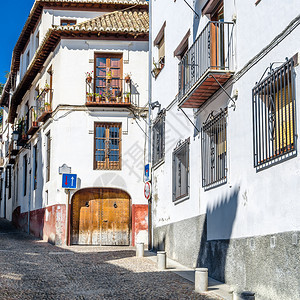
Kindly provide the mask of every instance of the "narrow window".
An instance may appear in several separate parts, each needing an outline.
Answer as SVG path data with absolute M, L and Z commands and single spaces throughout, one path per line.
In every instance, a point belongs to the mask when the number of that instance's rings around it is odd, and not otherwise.
M 12 195 L 12 167 L 10 166 L 9 165 L 7 171 L 8 169 L 8 199 L 10 199 Z
M 294 61 L 291 59 L 280 67 L 271 71 L 270 75 L 252 89 L 253 101 L 253 125 L 254 147 L 254 166 L 259 169 L 286 158 L 296 156 L 296 131 L 295 120 L 296 116 L 295 111 L 295 93 L 294 88 L 295 84 L 294 71 Z
M 23 158 L 23 196 L 26 196 L 27 192 L 27 155 L 24 155 Z
M 51 143 L 50 130 L 46 135 L 46 155 L 47 159 L 46 160 L 46 181 L 47 183 L 50 179 L 50 167 L 51 151 Z
M 28 51 L 26 55 L 26 70 L 28 68 L 30 60 L 30 51 Z
M 189 139 L 188 139 L 178 145 L 174 150 L 173 155 L 173 201 L 181 200 L 189 195 Z
M 37 188 L 37 146 L 36 144 L 33 148 L 33 159 L 34 163 L 33 170 L 33 178 L 34 182 L 33 187 L 35 191 Z
M 153 43 L 154 43 L 154 46 L 157 47 L 158 51 L 158 56 L 157 61 L 153 61 L 154 67 L 154 68 L 152 71 L 153 76 L 156 78 L 160 72 L 163 68 L 165 64 L 165 29 L 166 23 L 165 21 L 162 27 L 158 33 Z
M 206 189 L 211 188 L 226 182 L 227 174 L 227 167 L 226 163 L 227 153 L 227 124 L 226 122 L 227 110 L 225 110 L 215 116 L 211 115 L 208 121 L 203 124 L 202 133 L 202 186 Z
M 73 19 L 61 19 L 60 22 L 61 26 L 69 26 L 76 25 L 77 21 Z
M 35 41 L 36 45 L 35 44 L 36 48 L 35 46 L 36 50 L 37 50 L 39 46 L 39 31 L 36 35 Z
M 158 116 L 153 125 L 153 167 L 162 161 L 163 161 L 165 153 L 165 111 L 162 111 Z
M 94 144 L 94 169 L 100 170 L 102 169 L 117 170 L 121 169 L 121 123 L 95 123 Z
M 49 194 L 48 196 L 48 190 L 46 190 L 45 193 L 45 205 L 48 206 L 48 198 Z

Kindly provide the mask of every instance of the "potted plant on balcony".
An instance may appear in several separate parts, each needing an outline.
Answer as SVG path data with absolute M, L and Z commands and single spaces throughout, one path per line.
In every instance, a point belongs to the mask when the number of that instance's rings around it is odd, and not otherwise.
M 108 67 L 107 69 L 106 78 L 107 80 L 111 80 L 112 78 L 112 74 L 110 69 Z
M 121 103 L 122 99 L 121 96 L 122 98 L 122 94 L 121 90 L 118 90 L 116 93 L 116 99 L 117 103 Z
M 129 73 L 125 74 L 125 75 L 124 79 L 126 83 L 130 83 L 131 78 L 131 74 Z
M 33 110 L 33 116 L 34 118 L 32 122 L 32 126 L 34 127 L 38 127 L 37 116 L 36 112 L 37 111 Z
M 93 93 L 88 93 L 87 91 L 86 96 L 86 101 L 87 103 L 92 102 L 93 98 Z
M 49 92 L 50 88 L 49 83 L 48 85 L 47 80 L 44 87 L 44 90 L 47 94 Z
M 95 93 L 95 101 L 98 103 L 100 103 L 101 97 L 102 96 L 98 93 Z
M 50 103 L 46 102 L 45 103 L 45 107 L 44 105 L 45 109 L 45 112 L 51 112 L 51 110 Z
M 86 81 L 87 83 L 91 83 L 92 81 L 92 75 L 93 71 L 89 72 L 86 72 Z
M 131 93 L 129 92 L 127 92 L 125 96 L 125 100 L 124 98 L 125 102 L 125 103 L 129 103 L 130 101 L 130 97 Z

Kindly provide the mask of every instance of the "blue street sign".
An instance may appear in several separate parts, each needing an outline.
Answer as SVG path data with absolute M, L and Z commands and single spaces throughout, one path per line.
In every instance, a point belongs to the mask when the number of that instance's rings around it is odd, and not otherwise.
M 62 174 L 62 188 L 71 189 L 76 189 L 77 187 L 77 174 Z
M 151 180 L 151 165 L 150 163 L 146 165 L 145 164 L 144 173 L 144 181 L 146 182 Z

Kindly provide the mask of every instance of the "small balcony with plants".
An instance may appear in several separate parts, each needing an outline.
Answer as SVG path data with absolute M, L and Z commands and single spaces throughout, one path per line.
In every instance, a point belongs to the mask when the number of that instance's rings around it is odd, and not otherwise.
M 109 106 L 120 107 L 127 107 L 134 106 L 138 107 L 139 103 L 139 94 L 136 87 L 133 83 L 129 74 L 124 77 L 124 79 L 112 76 L 112 74 L 108 71 L 105 76 L 93 78 L 91 73 L 87 73 L 86 80 L 86 106 L 104 106 L 111 107 Z
M 41 90 L 40 94 L 37 96 L 36 101 L 36 117 L 35 121 L 38 122 L 45 122 L 52 112 L 51 104 L 52 100 L 53 90 L 46 84 L 45 88 Z
M 195 41 L 187 51 L 179 63 L 179 87 L 178 96 L 179 106 L 185 108 L 198 108 L 226 83 L 232 76 L 234 72 L 234 58 L 233 54 L 234 46 L 233 32 L 234 22 L 210 21 L 205 27 Z
M 28 141 L 28 133 L 27 135 L 28 127 L 28 123 L 24 117 L 23 118 L 18 120 L 18 122 L 16 126 L 16 130 L 14 130 L 12 140 L 15 141 L 16 139 L 17 143 L 17 146 L 24 146 Z M 16 134 L 17 136 L 17 141 L 16 138 Z
M 37 131 L 39 127 L 37 119 L 37 108 L 34 106 L 30 108 L 26 115 L 26 119 L 28 131 L 27 132 L 28 135 L 32 135 Z

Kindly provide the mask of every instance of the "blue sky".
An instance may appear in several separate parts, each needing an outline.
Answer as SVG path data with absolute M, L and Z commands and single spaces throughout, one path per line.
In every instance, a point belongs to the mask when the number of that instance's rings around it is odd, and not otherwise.
M 1 12 L 0 25 L 2 29 L 1 32 L 1 39 L 2 41 L 0 49 L 0 83 L 6 83 L 5 71 L 10 71 L 10 67 L 12 54 L 13 49 L 16 43 L 24 25 L 29 15 L 32 6 L 35 0 L 15 0 L 13 1 L 1 1 Z

